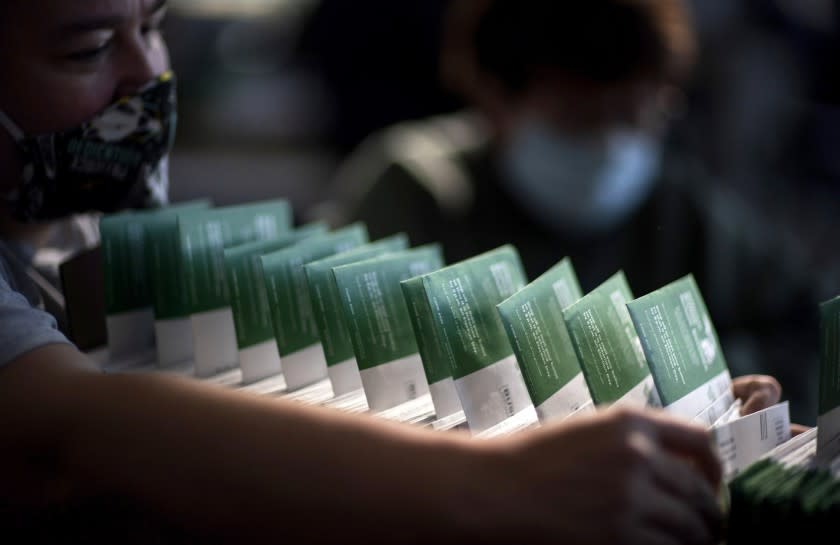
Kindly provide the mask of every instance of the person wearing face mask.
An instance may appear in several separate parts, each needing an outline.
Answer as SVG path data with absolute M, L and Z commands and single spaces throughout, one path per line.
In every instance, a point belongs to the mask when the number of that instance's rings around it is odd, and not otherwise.
M 279 537 L 304 544 L 362 540 L 368 543 L 502 542 L 609 544 L 652 542 L 716 543 L 722 525 L 713 487 L 719 485 L 720 469 L 705 429 L 656 411 L 612 410 L 508 438 L 477 441 L 458 433 L 447 434 L 260 397 L 163 374 L 104 375 L 56 329 L 53 318 L 43 311 L 21 247 L 34 248 L 51 222 L 72 213 L 149 206 L 165 201 L 166 158 L 175 130 L 174 80 L 159 31 L 167 2 L 158 0 L 42 0 L 0 3 L 0 187 L 5 198 L 0 206 L 0 503 L 0 527 L 33 543 L 155 542 L 274 543 Z M 753 378 L 739 394 L 754 409 L 779 398 L 779 386 L 770 378 Z
M 441 241 L 451 262 L 508 242 L 518 246 L 530 278 L 538 276 L 565 254 L 571 255 L 584 284 L 595 285 L 621 267 L 644 288 L 673 277 L 674 270 L 653 270 L 660 260 L 642 246 L 661 248 L 662 236 L 655 237 L 655 226 L 664 224 L 661 210 L 677 190 L 662 181 L 666 170 L 666 123 L 694 53 L 692 28 L 680 0 L 599 0 L 592 2 L 559 3 L 546 0 L 457 0 L 450 7 L 442 52 L 442 77 L 466 98 L 470 107 L 456 113 L 396 126 L 369 138 L 339 169 L 329 204 L 314 211 L 339 223 L 359 219 L 366 221 L 375 237 L 403 229 L 418 243 Z M 645 279 L 635 262 L 647 262 Z
M 415 243 L 441 242 L 450 263 L 507 243 L 517 246 L 530 279 L 536 278 L 568 254 L 585 289 L 593 288 L 621 268 L 637 294 L 644 294 L 693 272 L 709 305 L 735 375 L 769 371 L 789 387 L 795 420 L 814 422 L 816 402 L 812 402 L 815 372 L 804 374 L 789 361 L 814 354 L 807 343 L 817 326 L 810 318 L 817 303 L 808 285 L 786 285 L 788 263 L 777 257 L 737 201 L 724 199 L 681 139 L 675 120 L 678 116 L 696 47 L 690 14 L 681 0 L 592 0 L 585 2 L 558 2 L 550 0 L 454 0 L 448 13 L 441 63 L 442 78 L 468 101 L 465 110 L 397 125 L 371 136 L 339 167 L 327 199 L 312 211 L 311 218 L 324 218 L 337 225 L 362 219 L 374 237 L 405 230 Z M 756 283 L 776 287 L 757 294 Z
M 7 240 L 0 241 L 0 255 L 14 264 L 17 272 L 25 271 L 27 278 L 18 283 L 24 287 L 33 282 L 39 289 L 29 292 L 29 297 L 56 314 L 64 327 L 63 299 L 56 289 L 59 283 L 57 267 L 61 260 L 84 248 L 91 248 L 98 244 L 98 216 L 89 212 L 112 212 L 129 208 L 163 206 L 168 200 L 168 153 L 174 140 L 175 110 L 175 82 L 172 72 L 164 72 L 153 79 L 151 66 L 146 67 L 144 77 L 132 76 L 128 83 L 111 89 L 112 97 L 83 96 L 76 122 L 60 131 L 42 131 L 37 128 L 47 122 L 48 108 L 36 109 L 22 82 L 36 67 L 20 67 L 19 77 L 7 79 L 2 89 L 5 104 L 0 104 L 0 133 L 14 143 L 17 153 L 9 158 L 22 173 L 19 183 L 8 183 L 15 178 L 0 178 L 0 227 Z M 78 33 L 65 41 L 73 51 L 52 52 L 54 56 L 80 72 L 87 66 L 93 66 L 106 53 L 100 43 L 104 37 L 89 31 L 86 35 Z M 158 44 L 148 65 L 164 66 L 167 62 L 165 50 Z M 85 120 L 80 116 L 92 114 L 95 103 L 114 98 L 112 105 Z M 9 47 L 25 48 L 33 40 L 12 42 Z M 24 132 L 20 122 L 35 123 L 35 131 Z M 9 107 L 28 103 L 30 107 L 9 114 Z M 41 73 L 42 85 L 50 85 L 49 74 Z M 48 92 L 61 92 L 61 87 L 54 86 Z M 155 39 L 150 28 L 148 36 Z
M 14 141 L 20 153 L 23 176 L 22 182 L 6 193 L 6 212 L 11 219 L 26 224 L 34 224 L 63 218 L 71 214 L 92 210 L 114 212 L 130 208 L 142 208 L 165 205 L 168 198 L 168 168 L 166 157 L 174 139 L 175 107 L 175 83 L 173 74 L 167 71 L 131 96 L 123 96 L 94 118 L 78 127 L 59 132 L 28 135 L 4 112 L 0 110 L 0 125 Z

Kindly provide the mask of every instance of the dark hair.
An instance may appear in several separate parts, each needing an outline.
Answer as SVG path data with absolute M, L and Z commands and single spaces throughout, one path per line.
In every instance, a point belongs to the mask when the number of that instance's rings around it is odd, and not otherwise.
M 599 84 L 615 84 L 645 78 L 669 80 L 680 79 L 691 62 L 693 51 L 693 38 L 688 16 L 679 0 L 462 0 L 468 7 L 461 6 L 449 30 L 454 33 L 455 47 L 470 48 L 468 52 L 449 52 L 472 64 L 472 70 L 493 76 L 510 92 L 515 93 L 525 88 L 532 79 L 546 72 Z M 449 69 L 450 75 L 455 71 L 471 72 L 463 66 L 459 69 Z

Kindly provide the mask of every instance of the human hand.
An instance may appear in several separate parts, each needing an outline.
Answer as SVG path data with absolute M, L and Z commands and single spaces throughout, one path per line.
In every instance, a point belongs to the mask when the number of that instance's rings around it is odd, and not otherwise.
M 657 411 L 610 409 L 587 417 L 546 427 L 527 434 L 487 443 L 483 446 L 494 451 L 496 464 L 483 482 L 484 491 L 472 499 L 480 523 L 501 543 L 574 543 L 580 545 L 611 544 L 714 544 L 720 536 L 722 517 L 715 495 L 721 471 L 706 429 Z
M 811 429 L 810 427 L 800 424 L 795 423 L 791 423 L 790 428 L 791 436 L 794 437 L 803 433 Z
M 761 375 L 753 374 L 735 378 L 732 382 L 732 389 L 734 397 L 742 401 L 741 414 L 743 416 L 762 410 L 776 404 L 780 401 L 782 390 L 780 383 L 773 377 L 768 375 Z
M 766 375 L 747 375 L 733 379 L 732 388 L 734 396 L 742 401 L 741 414 L 743 416 L 762 410 L 776 404 L 780 401 L 782 389 L 780 384 L 774 377 Z M 811 428 L 800 424 L 791 423 L 790 427 L 792 436 L 799 435 Z

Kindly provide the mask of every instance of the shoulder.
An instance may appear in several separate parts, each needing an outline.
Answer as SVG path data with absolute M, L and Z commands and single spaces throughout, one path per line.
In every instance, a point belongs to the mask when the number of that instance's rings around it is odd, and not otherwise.
M 478 116 L 469 112 L 460 112 L 396 125 L 371 136 L 341 165 L 333 183 L 333 198 L 346 205 L 349 210 L 356 210 L 372 199 L 379 200 L 387 196 L 397 196 L 409 193 L 425 197 L 444 214 L 455 213 L 472 205 L 474 190 L 472 176 L 464 157 L 487 144 L 487 130 Z
M 25 274 L 8 246 L 0 240 L 0 325 L 0 367 L 13 361 L 30 351 L 50 344 L 69 342 L 63 334 L 58 331 L 54 318 L 36 306 L 37 302 L 27 285 Z M 33 288 L 37 293 L 37 288 Z

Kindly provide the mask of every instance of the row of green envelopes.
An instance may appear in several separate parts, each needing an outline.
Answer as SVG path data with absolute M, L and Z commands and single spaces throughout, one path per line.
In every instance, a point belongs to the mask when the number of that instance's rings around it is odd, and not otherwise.
M 282 200 L 216 209 L 203 200 L 161 210 L 107 216 L 101 221 L 110 349 L 113 359 L 150 350 L 163 368 L 190 359 L 198 376 L 210 376 L 234 367 L 242 368 L 243 382 L 257 382 L 283 373 L 288 391 L 326 379 L 336 396 L 362 392 L 371 411 L 383 411 L 429 396 L 439 420 L 463 413 L 473 434 L 509 433 L 548 420 L 562 420 L 604 405 L 657 406 L 708 426 L 718 443 L 732 490 L 732 538 L 755 511 L 744 511 L 756 496 L 756 482 L 772 482 L 780 476 L 773 462 L 755 460 L 792 444 L 786 403 L 743 418 L 730 390 L 731 378 L 709 315 L 692 276 L 686 277 L 637 299 L 621 271 L 584 296 L 568 257 L 528 284 L 515 247 L 506 246 L 446 267 L 438 244 L 411 249 L 402 233 L 370 243 L 364 225 L 356 224 L 331 232 L 321 223 L 293 229 L 289 204 Z M 822 306 L 824 319 L 820 433 L 823 438 L 837 427 L 830 418 L 840 401 L 836 391 L 839 356 L 830 323 L 839 312 L 831 302 Z
M 219 209 L 195 202 L 162 211 L 113 215 L 101 220 L 111 354 L 157 346 L 159 364 L 166 367 L 180 359 L 193 359 L 197 376 L 209 376 L 239 365 L 246 383 L 284 372 L 289 390 L 329 377 L 336 395 L 363 387 L 371 410 L 383 410 L 430 392 L 439 418 L 463 410 L 471 430 L 479 433 L 517 415 L 523 422 L 563 418 L 604 404 L 663 405 L 692 419 L 701 416 L 711 424 L 732 404 L 727 367 L 694 279 L 687 277 L 646 297 L 635 299 L 621 271 L 584 297 L 568 258 L 528 285 L 516 248 L 505 246 L 445 268 L 438 245 L 410 249 L 402 234 L 369 244 L 364 225 L 352 225 L 331 233 L 317 224 L 291 230 L 286 203 L 278 201 Z

